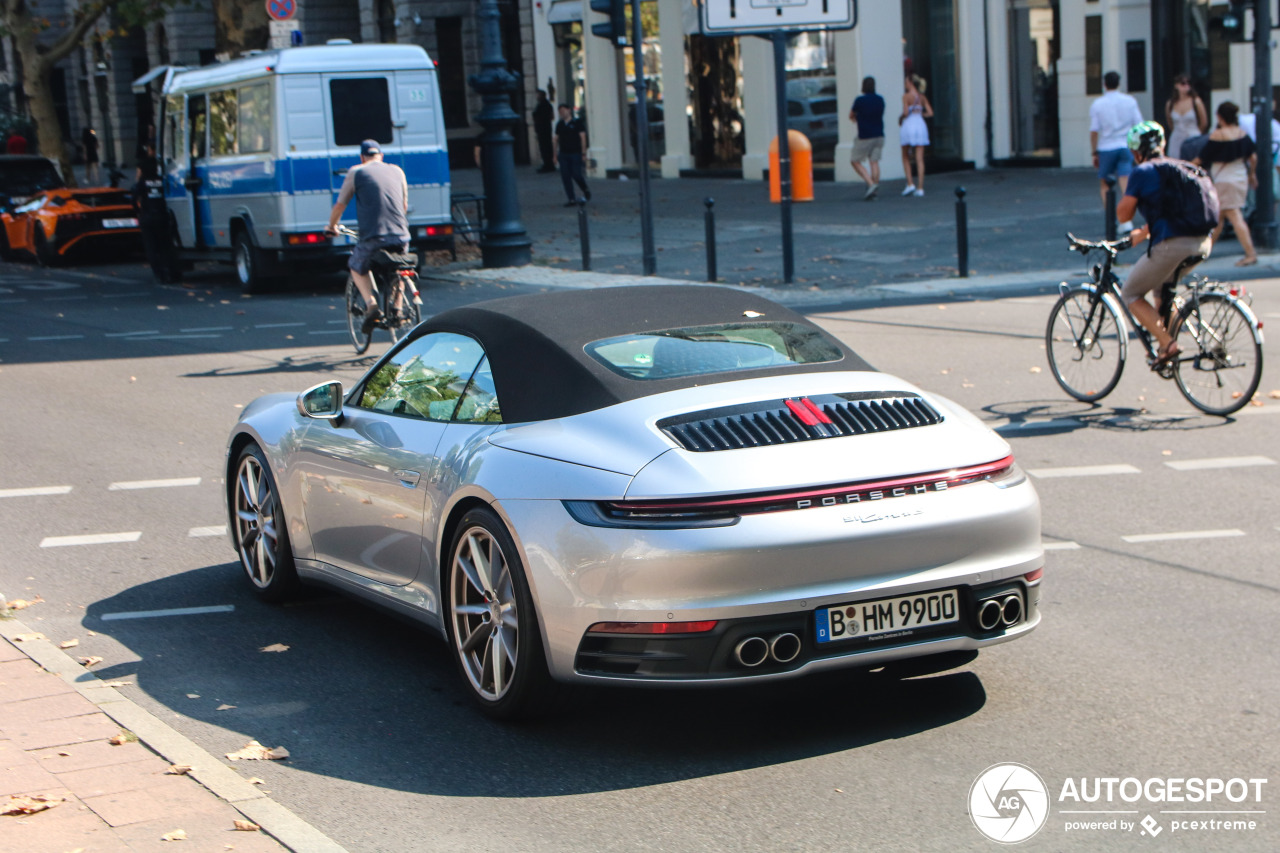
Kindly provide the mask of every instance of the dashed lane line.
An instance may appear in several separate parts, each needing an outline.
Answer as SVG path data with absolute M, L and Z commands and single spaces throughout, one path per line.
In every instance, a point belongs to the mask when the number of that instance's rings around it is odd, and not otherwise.
M 1143 534 L 1122 536 L 1123 541 L 1130 543 L 1143 543 L 1152 542 L 1241 537 L 1247 535 L 1240 529 L 1222 529 L 1220 530 L 1185 531 L 1151 534 Z
M 234 612 L 235 605 L 213 605 L 205 606 L 164 609 L 144 611 L 132 611 L 105 613 L 98 617 L 103 621 L 112 621 L 197 615 Z
M 141 531 L 128 532 L 47 537 L 42 540 L 39 547 L 44 548 L 91 545 L 125 543 L 137 542 L 141 535 Z
M 159 330 L 139 330 L 136 331 L 104 333 L 104 337 L 123 337 L 125 338 L 139 336 L 144 336 L 159 335 Z
M 1140 469 L 1128 464 L 1113 464 L 1109 465 L 1085 466 L 1051 468 L 1029 469 L 1028 473 L 1039 479 L 1116 475 L 1123 474 L 1137 474 L 1141 473 Z
M 233 331 L 233 326 L 215 326 L 213 327 L 183 328 L 178 331 L 185 334 L 212 332 Z
M 1072 541 L 1043 541 L 1042 546 L 1046 551 L 1059 550 L 1078 550 L 1082 547 L 1078 542 Z
M 55 495 L 67 494 L 73 489 L 71 485 L 61 486 L 35 487 L 8 489 L 0 490 L 0 499 L 7 498 Z
M 334 329 L 330 330 L 313 330 L 308 332 L 309 335 L 322 335 L 347 334 L 347 331 L 343 329 Z
M 49 336 L 30 336 L 26 339 L 31 342 L 63 341 L 66 340 L 80 340 L 85 338 L 85 335 L 51 335 Z
M 1169 468 L 1180 471 L 1266 466 L 1275 465 L 1275 460 L 1264 456 L 1242 456 L 1240 457 L 1224 457 L 1186 460 L 1168 461 L 1164 463 Z
M 227 531 L 227 527 L 224 523 L 223 525 L 218 525 L 198 527 L 194 527 L 189 530 L 188 538 L 198 538 L 220 536 L 225 535 Z
M 152 295 L 148 292 L 131 292 L 125 293 L 102 294 L 101 297 L 106 299 L 119 298 L 125 298 L 149 296 Z
M 302 322 L 286 322 L 284 323 L 255 324 L 253 328 L 260 329 L 264 329 L 287 328 L 304 326 L 306 324 Z
M 108 487 L 108 491 L 122 491 L 194 486 L 200 485 L 202 478 L 198 477 L 112 482 Z

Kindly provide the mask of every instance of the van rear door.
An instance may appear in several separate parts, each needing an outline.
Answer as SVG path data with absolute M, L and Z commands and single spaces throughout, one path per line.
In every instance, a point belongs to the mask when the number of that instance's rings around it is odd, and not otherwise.
M 403 164 L 409 188 L 410 220 L 413 224 L 446 222 L 451 218 L 449 200 L 450 184 L 443 118 L 440 107 L 436 74 L 432 68 L 395 71 L 396 126 L 403 156 Z
M 348 170 L 360 162 L 360 143 L 366 139 L 375 139 L 382 148 L 384 160 L 404 168 L 403 154 L 395 127 L 396 95 L 387 72 L 351 73 L 322 75 L 325 96 L 328 100 L 330 114 L 329 157 L 331 180 L 330 207 L 334 203 Z M 356 215 L 354 202 L 347 207 L 342 218 L 344 222 L 355 223 Z

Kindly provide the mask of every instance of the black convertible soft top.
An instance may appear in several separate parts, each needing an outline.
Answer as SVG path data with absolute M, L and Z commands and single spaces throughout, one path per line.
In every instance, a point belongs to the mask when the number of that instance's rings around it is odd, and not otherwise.
M 488 354 L 504 422 L 520 423 L 565 417 L 672 390 L 773 375 L 874 369 L 845 345 L 819 328 L 819 333 L 844 355 L 840 360 L 640 381 L 615 373 L 586 353 L 583 347 L 598 340 L 633 334 L 706 325 L 761 321 L 789 322 L 818 330 L 809 320 L 774 302 L 732 288 L 705 286 L 646 285 L 559 292 L 499 299 L 443 312 L 420 324 L 414 336 L 439 331 L 459 332 L 478 339 Z

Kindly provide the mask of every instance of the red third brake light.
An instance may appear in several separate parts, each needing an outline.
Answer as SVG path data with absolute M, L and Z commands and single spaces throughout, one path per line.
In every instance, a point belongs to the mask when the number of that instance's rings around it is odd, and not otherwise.
M 715 628 L 718 622 L 714 620 L 707 621 L 645 623 L 633 622 L 602 622 L 593 624 L 587 631 L 597 633 L 634 634 L 647 634 L 651 635 L 666 634 L 701 633 L 709 632 Z

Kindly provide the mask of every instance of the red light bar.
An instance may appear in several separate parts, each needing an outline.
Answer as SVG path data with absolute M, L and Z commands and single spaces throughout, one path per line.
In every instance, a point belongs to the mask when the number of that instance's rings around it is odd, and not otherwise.
M 587 631 L 595 633 L 635 634 L 657 635 L 664 634 L 706 633 L 714 629 L 718 623 L 715 619 L 707 621 L 643 623 L 635 622 L 602 622 L 593 624 Z

